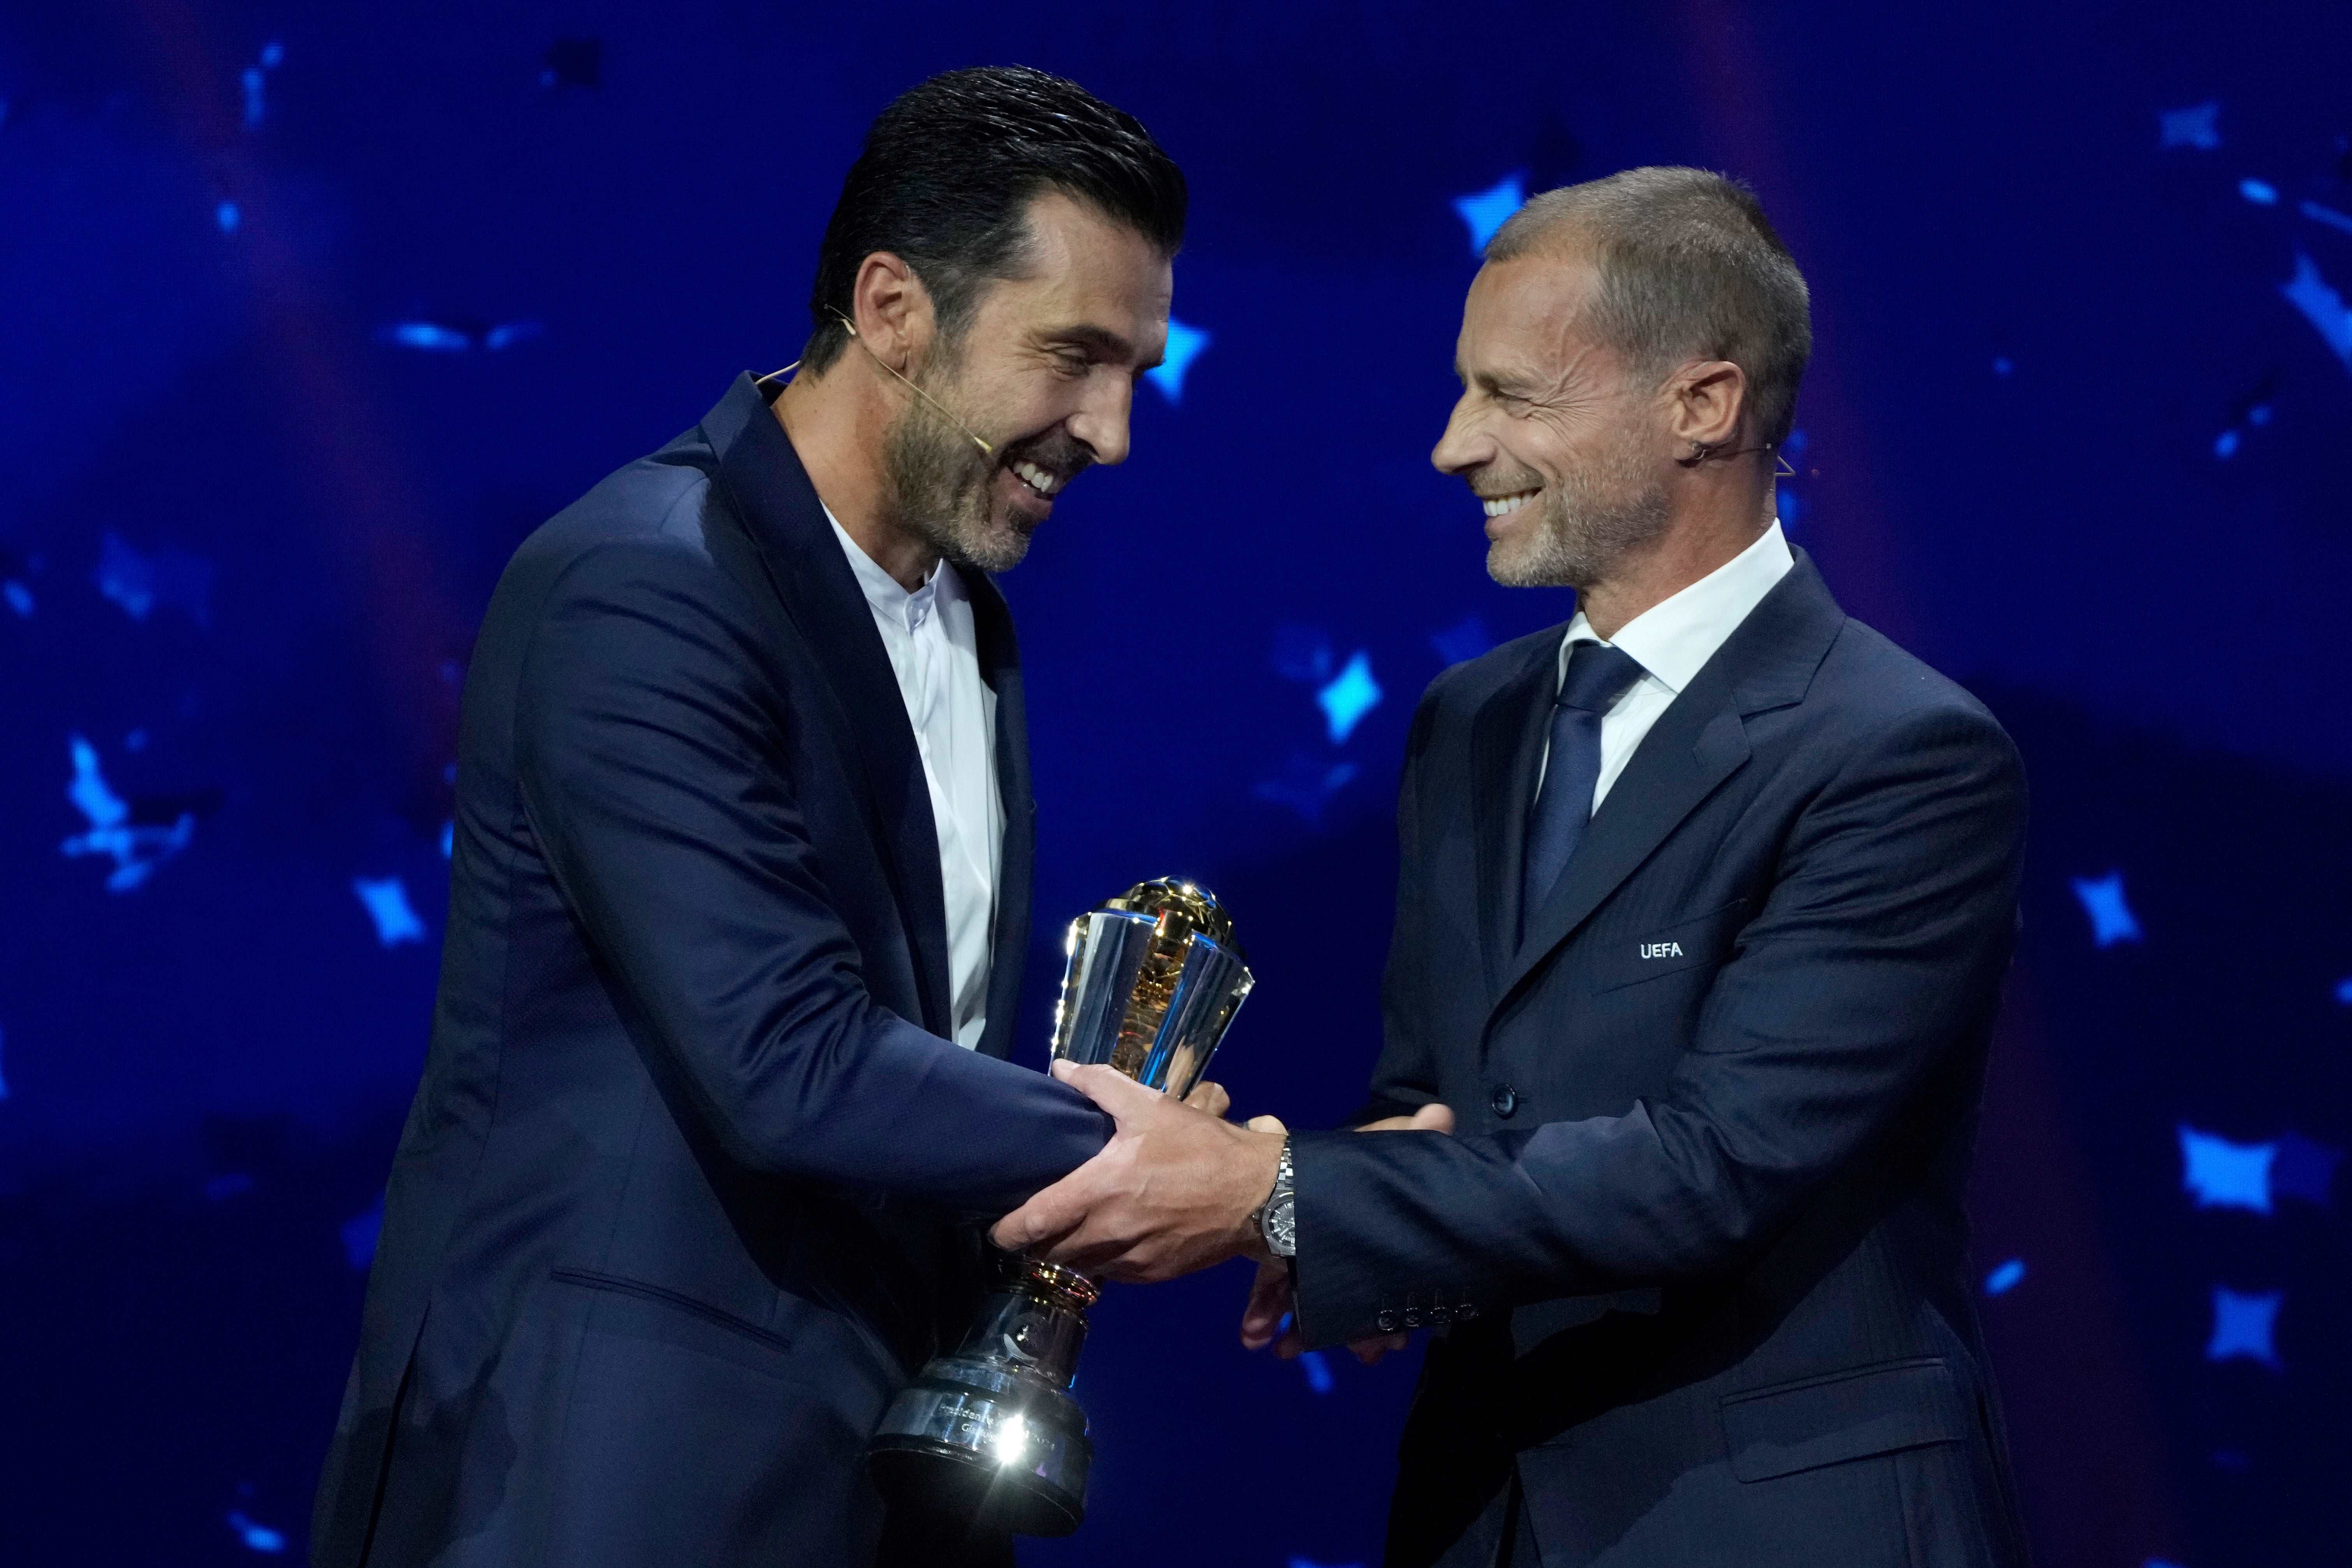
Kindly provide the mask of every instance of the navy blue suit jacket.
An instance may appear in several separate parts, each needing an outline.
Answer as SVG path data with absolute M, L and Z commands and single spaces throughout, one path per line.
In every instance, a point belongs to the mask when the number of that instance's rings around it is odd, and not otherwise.
M 1386 1035 L 1364 1120 L 1444 1100 L 1459 1134 L 1310 1132 L 1296 1136 L 1298 1322 L 1322 1344 L 1402 1323 L 1439 1322 L 1403 1445 L 1389 1561 L 1490 1563 L 1515 1471 L 1544 1568 L 2009 1563 L 2020 1552 L 1997 1405 L 1970 1300 L 1962 1201 L 1987 1047 L 2013 934 L 2026 798 L 2017 753 L 1992 717 L 1965 692 L 1841 612 L 1804 555 L 1655 723 L 1607 796 L 1569 869 L 1513 943 L 1524 833 L 1563 627 L 1520 639 L 1439 677 L 1416 712 L 1401 796 L 1402 885 L 1385 994 Z
M 982 1285 L 975 1216 L 1003 1212 L 1096 1152 L 1109 1123 L 1077 1093 L 1006 1060 L 1029 929 L 1034 820 L 1018 659 L 1005 605 L 985 575 L 968 571 L 984 676 L 997 694 L 997 767 L 1006 824 L 986 1037 L 976 1053 L 949 1043 L 948 945 L 935 828 L 912 730 L 868 607 L 787 438 L 747 377 L 693 431 L 609 478 L 526 541 L 501 578 L 479 635 L 465 697 L 450 917 L 431 1048 L 394 1167 L 359 1350 L 312 1521 L 317 1564 L 647 1565 L 855 1563 L 872 1553 L 879 1512 L 856 1465 L 886 1401 L 940 1343 L 964 1329 Z

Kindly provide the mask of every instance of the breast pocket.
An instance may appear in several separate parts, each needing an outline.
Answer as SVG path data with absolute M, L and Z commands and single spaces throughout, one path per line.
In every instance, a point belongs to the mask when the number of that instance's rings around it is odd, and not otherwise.
M 1708 911 L 1639 937 L 1613 939 L 1611 947 L 1599 955 L 1592 990 L 1598 994 L 1695 968 L 1718 966 L 1728 954 L 1733 940 L 1744 923 L 1747 900 L 1744 897 Z

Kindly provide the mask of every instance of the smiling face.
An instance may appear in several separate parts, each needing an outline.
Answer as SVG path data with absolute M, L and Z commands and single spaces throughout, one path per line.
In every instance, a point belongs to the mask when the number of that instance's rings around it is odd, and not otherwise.
M 1484 504 L 1490 576 L 1509 586 L 1565 585 L 1583 588 L 1606 578 L 1629 552 L 1660 537 L 1670 524 L 1667 477 L 1672 472 L 1661 392 L 1579 325 L 1601 279 L 1590 258 L 1557 253 L 1527 255 L 1484 266 L 1471 287 L 1457 347 L 1456 369 L 1465 388 L 1431 460 L 1443 471 L 1463 478 Z
M 1032 200 L 1026 216 L 1032 240 L 1019 275 L 986 284 L 965 330 L 934 350 L 911 378 L 928 397 L 908 396 L 885 437 L 884 465 L 893 508 L 902 523 L 946 558 L 997 573 L 1017 564 L 1065 486 L 1087 466 L 1122 462 L 1129 451 L 1130 410 L 1137 379 L 1159 363 L 1166 342 L 1172 284 L 1171 264 L 1148 239 L 1064 194 L 1049 191 Z M 983 456 L 971 437 L 976 434 L 994 449 Z

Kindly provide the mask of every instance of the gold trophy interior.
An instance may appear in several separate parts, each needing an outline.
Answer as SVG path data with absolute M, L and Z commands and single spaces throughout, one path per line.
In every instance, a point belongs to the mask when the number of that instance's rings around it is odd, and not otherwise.
M 1004 1277 L 956 1353 L 937 1358 L 896 1398 L 877 1431 L 867 1458 L 884 1490 L 979 1510 L 1016 1533 L 1062 1536 L 1082 1521 L 1092 1452 L 1084 1415 L 1068 1394 L 1098 1287 L 1076 1271 L 1034 1260 L 1006 1257 Z M 1055 1016 L 1054 1057 L 1105 1065 L 1142 1084 L 1182 1098 L 1195 1088 L 1254 982 L 1226 912 L 1209 890 L 1180 879 L 1161 879 L 1139 884 L 1072 922 L 1066 945 L 1067 963 Z

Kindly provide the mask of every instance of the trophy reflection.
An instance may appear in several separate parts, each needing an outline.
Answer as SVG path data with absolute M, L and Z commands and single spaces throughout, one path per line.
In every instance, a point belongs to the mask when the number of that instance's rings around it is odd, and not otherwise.
M 1069 1394 L 1098 1287 L 1072 1269 L 1003 1256 L 1004 1278 L 956 1353 L 933 1359 L 889 1406 L 868 1448 L 875 1481 L 887 1493 L 955 1500 L 1018 1534 L 1065 1536 L 1082 1522 L 1092 1451 L 1085 1415 Z M 1144 1085 L 1182 1098 L 1195 1087 L 1253 984 L 1226 913 L 1207 889 L 1163 878 L 1138 885 L 1071 923 L 1066 944 L 1067 961 L 1055 1016 L 1053 1056 L 1080 1064 L 1103 1063 Z

